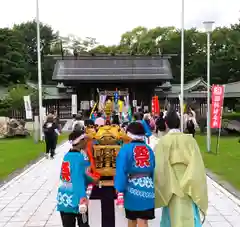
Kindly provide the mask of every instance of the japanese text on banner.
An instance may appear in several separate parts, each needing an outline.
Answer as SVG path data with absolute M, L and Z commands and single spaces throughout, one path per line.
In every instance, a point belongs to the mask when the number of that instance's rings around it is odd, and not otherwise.
M 213 85 L 212 88 L 212 100 L 211 117 L 211 128 L 221 128 L 222 110 L 224 98 L 224 86 L 220 85 Z

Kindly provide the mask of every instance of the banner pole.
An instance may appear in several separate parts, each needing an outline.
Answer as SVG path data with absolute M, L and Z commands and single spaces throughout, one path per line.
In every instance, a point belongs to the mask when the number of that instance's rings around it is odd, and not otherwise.
M 98 103 L 99 102 L 96 102 L 93 107 L 89 117 L 90 119 L 95 110 Z
M 221 124 L 219 128 L 217 140 L 216 149 L 216 156 L 218 154 L 219 150 L 220 138 L 221 134 L 221 130 L 222 124 Z M 221 109 L 221 123 L 222 121 L 222 119 L 223 107 Z
M 225 84 L 223 87 L 223 98 L 221 110 L 221 115 L 220 124 L 219 131 L 217 139 L 216 150 L 216 156 L 219 152 L 220 142 L 221 133 L 222 123 L 223 109 L 224 103 L 225 89 Z

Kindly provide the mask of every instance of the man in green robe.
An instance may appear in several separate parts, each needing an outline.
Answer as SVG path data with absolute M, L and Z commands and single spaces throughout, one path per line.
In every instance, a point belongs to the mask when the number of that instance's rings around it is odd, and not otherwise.
M 179 129 L 180 124 L 180 120 L 175 111 L 169 111 L 165 117 L 168 133 L 160 139 L 155 148 L 155 157 L 156 161 L 155 176 L 155 207 L 158 208 L 162 207 L 162 217 L 160 227 L 201 227 L 202 225 L 200 216 L 200 212 L 205 216 L 208 206 L 208 200 L 207 185 L 205 169 L 201 154 L 196 140 L 190 135 L 181 133 Z

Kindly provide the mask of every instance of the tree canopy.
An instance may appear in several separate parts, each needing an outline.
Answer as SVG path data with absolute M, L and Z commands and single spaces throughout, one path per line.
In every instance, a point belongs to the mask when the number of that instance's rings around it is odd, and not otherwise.
M 106 46 L 100 45 L 93 49 L 92 52 L 97 53 L 131 54 L 163 54 L 172 56 L 170 60 L 175 83 L 180 83 L 181 44 L 181 31 L 173 27 L 160 27 L 149 29 L 142 27 L 138 27 L 125 33 L 121 37 L 120 44 L 116 46 Z M 229 26 L 229 28 L 225 27 L 215 29 L 211 35 L 211 83 L 226 83 L 240 80 L 240 48 L 238 44 L 240 37 L 240 23 Z M 200 77 L 206 78 L 207 54 L 207 37 L 205 33 L 196 30 L 193 28 L 185 31 L 185 38 L 184 42 L 185 48 L 185 81 L 187 81 Z
M 181 31 L 173 27 L 158 27 L 150 29 L 141 26 L 133 29 L 122 34 L 118 45 L 106 46 L 97 43 L 96 39 L 90 37 L 82 38 L 72 35 L 66 37 L 62 37 L 49 26 L 41 23 L 40 25 L 43 80 L 44 83 L 51 83 L 51 79 L 54 66 L 54 62 L 52 58 L 45 56 L 52 55 L 79 55 L 84 53 L 101 54 L 136 54 L 151 55 L 162 54 L 171 56 L 170 61 L 175 83 L 180 83 L 181 41 Z M 23 83 L 27 80 L 37 81 L 37 53 L 36 22 L 32 21 L 16 25 L 12 29 L 6 28 L 0 29 L 0 83 L 9 86 L 12 84 Z M 239 44 L 240 36 L 240 22 L 227 27 L 220 27 L 215 29 L 211 35 L 211 83 L 226 83 L 240 80 L 240 48 Z M 207 39 L 206 34 L 193 28 L 185 31 L 185 82 L 199 77 L 206 78 L 206 48 Z
M 19 35 L 18 33 L 12 30 L 6 28 L 4 29 L 0 29 L 0 84 L 9 84 L 9 82 L 16 83 L 22 82 L 28 77 L 27 64 L 27 54 L 25 50 L 24 46 L 19 39 L 18 40 Z

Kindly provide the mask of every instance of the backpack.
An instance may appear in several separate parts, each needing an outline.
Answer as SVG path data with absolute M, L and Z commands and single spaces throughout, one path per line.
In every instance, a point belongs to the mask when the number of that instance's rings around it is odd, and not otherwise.
M 195 127 L 195 126 L 192 120 L 188 120 L 187 123 L 187 129 L 194 129 Z

